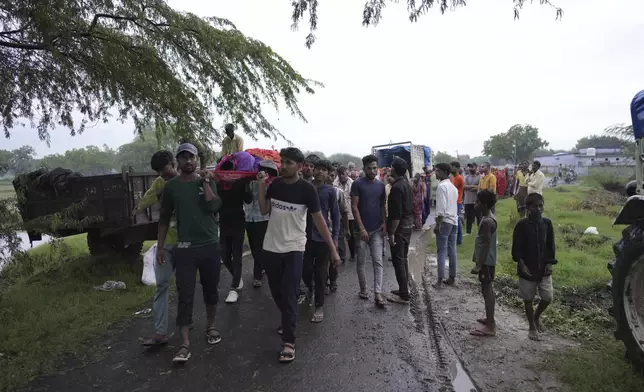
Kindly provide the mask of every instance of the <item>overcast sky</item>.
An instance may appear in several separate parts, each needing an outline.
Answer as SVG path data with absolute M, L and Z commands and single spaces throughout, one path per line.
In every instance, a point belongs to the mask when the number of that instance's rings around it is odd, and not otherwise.
M 565 11 L 563 21 L 555 21 L 554 9 L 536 5 L 526 6 L 519 21 L 513 20 L 512 1 L 484 0 L 469 1 L 468 6 L 443 15 L 435 9 L 415 23 L 408 22 L 404 1 L 389 5 L 380 26 L 366 29 L 360 25 L 364 0 L 320 0 L 318 40 L 310 51 L 303 44 L 309 27 L 303 24 L 297 33 L 290 30 L 291 0 L 220 0 L 213 2 L 198 0 L 169 0 L 173 7 L 206 16 L 228 17 L 246 34 L 264 41 L 305 76 L 323 82 L 325 87 L 312 96 L 302 95 L 299 102 L 309 124 L 290 117 L 285 113 L 269 115 L 284 134 L 303 150 L 320 150 L 326 153 L 345 152 L 361 156 L 367 153 L 372 145 L 409 140 L 454 154 L 480 155 L 483 142 L 491 135 L 503 132 L 515 123 L 529 123 L 538 127 L 551 148 L 571 148 L 580 137 L 598 133 L 613 123 L 630 122 L 629 103 L 636 92 L 644 88 L 644 0 L 552 0 Z M 0 148 L 11 149 L 27 144 L 34 146 L 40 156 L 90 144 L 117 147 L 133 138 L 133 125 L 114 122 L 90 129 L 82 136 L 70 137 L 65 130 L 53 131 L 51 148 L 39 141 L 35 130 L 16 129 L 9 140 L 0 138 Z M 283 147 L 285 142 L 266 139 L 255 141 L 246 136 L 246 147 Z

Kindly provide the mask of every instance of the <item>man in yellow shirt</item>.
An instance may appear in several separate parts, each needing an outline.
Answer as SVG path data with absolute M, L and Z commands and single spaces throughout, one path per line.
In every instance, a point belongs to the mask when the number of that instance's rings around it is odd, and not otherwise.
M 483 174 L 480 179 L 479 184 L 479 191 L 488 190 L 496 195 L 496 176 L 491 173 L 490 162 L 485 162 L 481 165 L 482 171 L 483 169 Z M 495 214 L 495 205 L 491 211 Z
M 222 148 L 221 155 L 222 157 L 233 153 L 243 151 L 244 147 L 244 142 L 242 137 L 235 134 L 235 126 L 229 123 L 225 125 L 225 131 L 226 135 L 222 141 Z
M 521 218 L 525 217 L 526 213 L 525 203 L 525 199 L 528 194 L 527 182 L 528 170 L 528 161 L 522 161 L 518 168 L 515 178 L 516 178 L 514 186 L 514 197 L 516 201 L 517 209 L 518 213 Z
M 156 332 L 155 336 L 147 340 L 142 344 L 145 346 L 155 346 L 167 344 L 169 339 L 168 326 L 168 291 L 171 279 L 174 272 L 174 267 L 173 252 L 178 240 L 178 236 L 175 219 L 173 219 L 167 233 L 164 246 L 165 254 L 164 262 L 160 265 L 155 259 L 154 268 L 156 284 L 156 290 L 153 302 L 153 315 Z M 173 153 L 169 151 L 159 151 L 154 154 L 151 159 L 151 168 L 156 171 L 159 176 L 151 185 L 144 195 L 139 201 L 134 211 L 135 214 L 160 202 L 162 194 L 166 181 L 178 176 L 176 168 L 176 164 Z

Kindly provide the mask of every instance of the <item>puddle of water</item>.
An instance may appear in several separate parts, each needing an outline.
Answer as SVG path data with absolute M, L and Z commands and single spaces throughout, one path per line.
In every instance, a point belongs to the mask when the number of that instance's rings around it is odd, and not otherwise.
M 472 381 L 460 362 L 458 360 L 451 363 L 450 367 L 450 371 L 452 378 L 452 384 L 455 392 L 478 392 Z

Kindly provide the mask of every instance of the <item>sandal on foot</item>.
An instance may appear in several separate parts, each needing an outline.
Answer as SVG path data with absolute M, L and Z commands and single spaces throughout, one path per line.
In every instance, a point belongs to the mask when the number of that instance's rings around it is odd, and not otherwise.
M 291 343 L 283 343 L 283 348 L 281 352 L 279 354 L 279 362 L 282 363 L 288 363 L 292 362 L 295 358 L 295 345 Z M 292 350 L 287 351 L 287 348 L 289 348 Z
M 330 288 L 331 293 L 333 293 L 337 292 L 338 288 L 338 284 L 336 283 L 331 283 Z
M 487 319 L 485 318 L 481 318 L 476 320 L 477 322 L 478 323 L 483 325 L 487 325 Z
M 359 294 L 358 294 L 361 299 L 368 300 L 369 298 L 369 296 L 367 292 L 365 291 L 360 291 Z
M 375 297 L 375 302 L 376 306 L 380 308 L 384 308 L 386 304 L 386 302 L 382 296 L 381 294 L 376 294 Z
M 208 344 L 213 345 L 219 343 L 222 339 L 220 333 L 213 327 L 209 327 L 207 330 L 206 335 Z
M 174 363 L 184 363 L 188 361 L 191 357 L 191 354 L 188 345 L 182 344 L 177 352 L 174 357 L 173 360 Z
M 144 341 L 142 344 L 144 347 L 148 347 L 161 346 L 167 344 L 170 338 L 166 335 L 163 336 L 159 335 L 155 335 L 155 336 Z
M 311 317 L 310 321 L 313 323 L 320 323 L 322 322 L 324 318 L 324 314 L 322 313 L 318 314 L 314 313 Z
M 253 283 L 253 287 L 256 288 L 262 287 L 262 283 L 263 284 L 261 280 L 254 280 Z
M 476 336 L 479 337 L 494 337 L 495 335 L 495 333 L 490 331 L 487 331 L 483 329 L 476 329 L 471 331 L 470 330 L 470 335 Z

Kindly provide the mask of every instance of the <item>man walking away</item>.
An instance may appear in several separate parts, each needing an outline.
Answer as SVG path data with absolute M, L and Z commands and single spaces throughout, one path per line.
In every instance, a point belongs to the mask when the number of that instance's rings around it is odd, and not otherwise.
M 234 124 L 225 124 L 225 131 L 226 135 L 222 141 L 222 146 L 221 155 L 222 157 L 236 152 L 240 152 L 244 150 L 244 143 L 243 138 L 239 135 L 235 134 L 235 128 Z
M 319 323 L 323 321 L 324 315 L 323 309 L 325 296 L 325 290 L 328 277 L 330 247 L 326 244 L 323 236 L 313 226 L 310 240 L 307 241 L 304 256 L 303 280 L 307 284 L 310 296 L 314 294 L 315 311 L 311 319 L 312 323 Z M 314 174 L 314 185 L 317 191 L 321 214 L 324 219 L 327 229 L 332 226 L 332 240 L 337 244 L 340 228 L 340 217 L 336 189 L 327 184 L 328 174 L 332 168 L 329 160 L 319 160 L 315 163 Z
M 409 275 L 408 268 L 408 254 L 413 224 L 412 201 L 412 192 L 410 184 L 405 177 L 405 173 L 407 169 L 407 164 L 403 159 L 397 158 L 392 163 L 391 178 L 393 178 L 393 182 L 389 196 L 388 205 L 388 241 L 390 246 L 392 258 L 399 289 L 392 291 L 392 296 L 388 297 L 389 301 L 402 304 L 409 304 L 410 300 L 410 296 L 408 282 Z
M 449 178 L 451 167 L 448 163 L 440 163 L 435 166 L 436 177 L 439 182 L 437 189 L 436 202 L 436 224 L 434 230 L 436 236 L 437 250 L 438 280 L 435 286 L 437 288 L 442 288 L 443 283 L 453 285 L 455 281 L 457 262 L 457 257 L 456 242 L 458 223 L 457 209 L 458 191 Z M 449 255 L 449 279 L 445 280 L 445 261 Z
M 334 185 L 343 191 L 346 207 L 348 224 L 346 232 L 346 238 L 350 256 L 350 261 L 355 261 L 355 237 L 357 233 L 351 202 L 351 188 L 354 181 L 349 176 L 348 168 L 342 166 L 337 169 L 338 176 L 334 184 Z M 346 252 L 341 253 L 341 257 L 346 257 Z M 345 238 L 341 238 L 340 241 L 344 242 Z
M 474 221 L 476 220 L 477 226 L 480 225 L 481 217 L 475 208 L 476 201 L 480 177 L 475 163 L 471 163 L 467 165 L 467 173 L 464 179 L 464 198 L 463 196 L 466 227 L 466 233 L 467 235 L 471 234 Z
M 452 176 L 451 180 L 453 185 L 457 188 L 458 192 L 457 207 L 458 224 L 457 233 L 457 245 L 462 245 L 462 219 L 461 219 L 463 207 L 463 198 L 465 183 L 462 175 L 461 174 L 461 166 L 459 162 L 455 161 L 451 163 L 451 168 Z
M 525 203 L 525 199 L 528 194 L 527 182 L 528 168 L 528 161 L 522 161 L 519 167 L 515 176 L 516 180 L 514 186 L 514 197 L 516 201 L 517 209 L 518 213 L 521 218 L 525 217 L 526 213 Z
M 182 343 L 173 360 L 182 363 L 188 361 L 191 356 L 190 350 L 189 331 L 192 321 L 192 313 L 197 270 L 201 281 L 204 301 L 206 305 L 206 336 L 209 344 L 218 344 L 221 340 L 221 336 L 214 326 L 218 296 L 218 287 L 220 274 L 219 229 L 216 216 L 222 204 L 217 194 L 217 187 L 210 174 L 196 172 L 198 151 L 192 144 L 181 144 L 177 151 L 177 161 L 181 174 L 167 182 L 163 194 L 159 221 L 157 255 L 157 263 L 162 264 L 166 261 L 164 247 L 172 216 L 176 214 L 178 240 L 175 252 L 176 282 L 178 298 L 177 325 L 180 329 Z
M 489 162 L 484 162 L 481 166 L 483 173 L 479 181 L 479 190 L 488 190 L 493 193 L 496 194 L 497 185 L 496 181 L 496 177 L 491 171 L 491 167 Z M 495 212 L 495 206 L 492 210 L 493 215 Z
M 533 163 L 527 179 L 527 190 L 528 194 L 536 193 L 542 195 L 545 181 L 545 177 L 544 173 L 540 169 L 541 165 L 540 162 L 535 160 Z
M 146 340 L 143 344 L 145 346 L 156 346 L 165 344 L 169 341 L 168 326 L 168 290 L 171 279 L 174 273 L 174 259 L 173 255 L 177 240 L 176 220 L 173 219 L 168 230 L 164 243 L 164 252 L 166 256 L 163 264 L 155 262 L 154 267 L 156 285 L 156 289 L 153 302 L 153 314 L 156 333 L 154 337 Z M 167 181 L 177 176 L 176 163 L 173 154 L 169 151 L 160 151 L 153 154 L 151 161 L 151 168 L 157 172 L 158 176 L 144 195 L 139 201 L 134 213 L 136 213 L 146 209 L 160 202 L 163 190 Z
M 495 336 L 496 332 L 495 315 L 495 296 L 493 286 L 497 256 L 497 221 L 491 213 L 491 208 L 496 204 L 496 195 L 486 190 L 477 193 L 476 208 L 480 213 L 482 218 L 475 241 L 475 247 L 473 260 L 476 264 L 472 271 L 473 274 L 478 274 L 482 289 L 482 293 L 484 300 L 486 317 L 476 320 L 483 326 L 470 332 L 472 335 L 482 337 Z
M 264 268 L 262 260 L 263 258 L 263 243 L 268 224 L 269 215 L 262 215 L 259 209 L 259 186 L 258 181 L 252 181 L 249 186 L 252 194 L 252 202 L 244 204 L 246 227 L 246 232 L 248 239 L 249 246 L 251 251 L 254 262 L 253 275 L 253 287 L 258 288 L 262 286 L 262 280 Z
M 541 316 L 553 299 L 552 266 L 557 263 L 555 256 L 555 248 L 554 231 L 552 223 L 548 218 L 543 217 L 544 201 L 542 195 L 533 192 L 526 197 L 527 218 L 520 219 L 514 229 L 512 248 L 512 256 L 517 265 L 518 283 L 520 296 L 524 302 L 526 314 L 529 325 L 529 339 L 534 340 L 540 340 L 539 332 L 544 332 Z M 535 312 L 533 302 L 538 290 L 540 300 Z
M 264 241 L 264 266 L 273 298 L 281 313 L 281 325 L 277 330 L 282 336 L 282 349 L 279 355 L 279 361 L 283 363 L 292 362 L 295 358 L 295 334 L 297 323 L 297 304 L 298 286 L 302 276 L 303 259 L 306 243 L 306 229 L 307 213 L 311 214 L 316 228 L 330 250 L 332 262 L 339 263 L 339 257 L 326 221 L 322 215 L 316 190 L 311 183 L 299 177 L 304 161 L 303 153 L 298 148 L 288 147 L 280 151 L 281 162 L 280 177 L 276 178 L 266 190 L 266 175 L 262 172 L 258 173 L 260 214 L 265 215 L 270 214 L 268 226 Z
M 232 281 L 228 296 L 225 300 L 225 303 L 236 303 L 239 295 L 237 291 L 243 289 L 242 270 L 242 261 L 245 227 L 245 220 L 244 203 L 250 203 L 253 199 L 252 193 L 247 185 L 241 182 L 234 182 L 228 190 L 224 184 L 218 184 L 218 192 L 222 202 L 222 206 L 219 212 L 220 234 L 220 242 L 223 262 L 226 267 L 232 276 Z
M 386 233 L 385 217 L 385 188 L 383 183 L 375 180 L 377 172 L 377 158 L 373 155 L 367 155 L 362 159 L 364 176 L 353 182 L 351 189 L 352 207 L 356 224 L 359 229 L 357 248 L 357 270 L 360 288 L 359 296 L 363 299 L 369 299 L 366 284 L 365 268 L 367 249 L 369 247 L 374 269 L 374 284 L 375 302 L 378 307 L 385 307 L 385 300 L 382 295 L 383 268 L 382 257 L 383 237 Z

